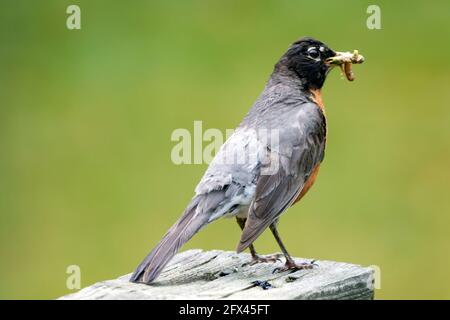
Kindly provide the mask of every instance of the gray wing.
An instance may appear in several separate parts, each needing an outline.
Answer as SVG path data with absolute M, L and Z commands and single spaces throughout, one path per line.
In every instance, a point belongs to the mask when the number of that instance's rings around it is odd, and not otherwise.
M 211 222 L 219 218 L 237 213 L 242 206 L 248 208 L 254 196 L 256 187 L 256 180 L 259 170 L 259 152 L 260 144 L 255 131 L 238 128 L 235 132 L 222 146 L 199 183 L 196 188 L 196 196 L 206 195 L 212 192 L 221 191 L 223 198 L 217 205 L 216 210 L 212 210 L 208 222 Z
M 288 208 L 292 205 L 301 192 L 306 182 L 315 168 L 323 160 L 326 136 L 326 125 L 324 116 L 316 105 L 312 103 L 304 103 L 296 110 L 295 114 L 285 115 L 288 120 L 279 129 L 279 142 L 277 150 L 269 147 L 265 162 L 261 164 L 261 173 L 257 181 L 255 196 L 249 210 L 248 218 L 237 249 L 238 253 L 244 250 L 271 224 Z M 278 168 L 274 172 L 273 168 Z

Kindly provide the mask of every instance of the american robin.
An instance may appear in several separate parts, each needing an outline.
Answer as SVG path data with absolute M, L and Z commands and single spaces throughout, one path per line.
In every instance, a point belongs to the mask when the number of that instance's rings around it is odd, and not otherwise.
M 151 283 L 181 247 L 201 229 L 210 223 L 222 217 L 235 217 L 242 230 L 242 234 L 237 247 L 238 254 L 249 247 L 254 263 L 276 261 L 280 256 L 259 256 L 254 249 L 253 243 L 264 230 L 269 226 L 286 260 L 285 266 L 278 271 L 311 268 L 313 264 L 296 264 L 287 251 L 277 231 L 277 225 L 280 215 L 304 196 L 315 182 L 324 155 L 327 133 L 325 112 L 321 96 L 321 90 L 327 75 L 334 65 L 340 65 L 349 80 L 353 80 L 351 69 L 352 63 L 361 63 L 364 59 L 357 52 L 351 53 L 335 52 L 323 43 L 311 38 L 302 38 L 291 45 L 277 63 L 263 91 L 239 126 L 221 148 L 212 162 L 195 190 L 195 195 L 180 218 L 168 231 L 159 243 L 147 256 L 135 271 L 130 280 L 134 282 Z M 244 161 L 236 160 L 236 156 L 246 155 Z M 270 141 L 263 135 L 270 135 Z

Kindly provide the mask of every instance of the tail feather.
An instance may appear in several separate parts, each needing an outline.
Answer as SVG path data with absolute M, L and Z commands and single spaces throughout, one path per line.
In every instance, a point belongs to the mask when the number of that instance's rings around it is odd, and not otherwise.
M 184 244 L 196 233 L 204 226 L 208 223 L 208 217 L 203 210 L 201 200 L 200 198 L 194 198 L 181 217 L 168 231 L 156 247 L 151 251 L 137 268 L 129 280 L 132 282 L 137 282 L 150 283 L 159 275 L 167 264 Z

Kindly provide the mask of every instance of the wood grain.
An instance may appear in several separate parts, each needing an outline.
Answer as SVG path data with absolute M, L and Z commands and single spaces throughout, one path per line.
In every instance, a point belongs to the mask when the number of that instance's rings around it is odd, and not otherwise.
M 374 299 L 373 276 L 373 269 L 351 264 L 329 261 L 317 261 L 317 267 L 311 270 L 302 270 L 294 272 L 271 273 L 277 266 L 281 266 L 284 262 L 258 264 L 251 266 L 245 263 L 251 262 L 251 255 L 244 253 L 227 252 L 216 250 L 211 251 L 189 250 L 176 255 L 162 273 L 152 285 L 134 284 L 128 281 L 130 274 L 111 280 L 100 282 L 85 288 L 75 293 L 61 297 L 60 299 L 79 299 L 88 300 L 111 299 L 218 299 L 363 299 Z M 255 281 L 267 281 L 270 287 L 266 289 L 254 284 Z M 309 262 L 310 260 L 295 258 L 296 262 Z

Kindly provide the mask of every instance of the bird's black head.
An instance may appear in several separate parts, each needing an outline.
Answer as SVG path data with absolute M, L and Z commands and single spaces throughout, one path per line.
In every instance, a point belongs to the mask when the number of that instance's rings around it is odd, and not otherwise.
M 332 66 L 326 62 L 327 59 L 336 55 L 336 52 L 329 48 L 323 43 L 312 38 L 302 38 L 291 45 L 287 52 L 282 57 L 275 67 L 275 72 L 288 72 L 294 75 L 300 79 L 304 90 L 316 89 L 320 89 L 323 85 L 327 75 Z

